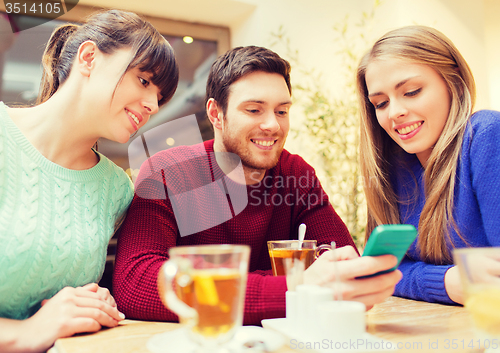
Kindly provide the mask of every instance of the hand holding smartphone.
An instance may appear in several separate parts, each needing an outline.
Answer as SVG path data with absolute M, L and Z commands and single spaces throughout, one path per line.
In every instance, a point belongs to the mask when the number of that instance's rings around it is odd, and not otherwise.
M 389 254 L 396 256 L 397 260 L 397 265 L 390 269 L 368 276 L 358 277 L 362 278 L 370 277 L 393 271 L 398 267 L 406 252 L 417 236 L 417 231 L 413 225 L 405 224 L 392 224 L 388 225 L 379 225 L 373 230 L 367 242 L 362 256 L 377 256 Z

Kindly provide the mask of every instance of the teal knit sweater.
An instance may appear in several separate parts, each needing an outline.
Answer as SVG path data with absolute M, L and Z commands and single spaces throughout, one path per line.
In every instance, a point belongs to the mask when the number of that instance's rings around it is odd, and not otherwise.
M 78 171 L 66 169 L 46 159 L 24 136 L 7 114 L 4 103 L 0 103 L 0 318 L 24 319 L 34 314 L 40 307 L 40 302 L 53 296 L 65 286 L 79 286 L 98 281 L 103 273 L 108 243 L 114 232 L 116 223 L 124 214 L 133 196 L 133 185 L 125 172 L 100 153 L 100 160 L 92 169 Z

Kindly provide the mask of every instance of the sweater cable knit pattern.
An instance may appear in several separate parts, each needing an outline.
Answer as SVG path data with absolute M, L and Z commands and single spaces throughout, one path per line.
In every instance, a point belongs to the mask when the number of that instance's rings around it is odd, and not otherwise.
M 98 152 L 99 162 L 88 170 L 69 170 L 49 161 L 35 149 L 9 117 L 4 104 L 0 104 L 0 317 L 24 319 L 34 314 L 40 307 L 41 300 L 50 298 L 65 286 L 79 286 L 98 281 L 103 273 L 108 243 L 115 230 L 115 222 L 123 216 L 133 196 L 133 185 L 124 171 Z

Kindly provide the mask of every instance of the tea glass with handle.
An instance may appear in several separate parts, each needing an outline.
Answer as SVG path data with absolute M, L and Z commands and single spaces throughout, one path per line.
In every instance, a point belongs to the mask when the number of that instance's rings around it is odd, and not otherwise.
M 169 252 L 170 258 L 162 265 L 158 277 L 158 284 L 160 296 L 165 305 L 173 312 L 179 316 L 180 323 L 187 326 L 190 338 L 199 345 L 199 352 L 218 352 L 223 344 L 232 338 L 236 329 L 242 325 L 243 317 L 243 309 L 247 279 L 250 247 L 245 245 L 201 245 L 199 246 L 186 246 L 171 248 Z

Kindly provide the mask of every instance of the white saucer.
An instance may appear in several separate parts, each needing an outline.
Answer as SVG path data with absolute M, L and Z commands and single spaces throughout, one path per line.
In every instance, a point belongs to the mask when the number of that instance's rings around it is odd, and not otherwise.
M 277 319 L 270 319 L 262 320 L 262 324 L 264 328 L 279 332 L 284 335 L 290 348 L 299 352 L 322 353 L 345 352 L 392 352 L 397 349 L 396 343 L 381 339 L 366 332 L 362 335 L 354 338 L 342 337 L 318 337 L 313 334 L 307 335 L 293 327 L 286 318 L 281 318 Z
M 257 342 L 262 342 L 265 346 L 267 352 L 272 352 L 280 348 L 284 343 L 284 337 L 280 334 L 272 330 L 268 330 L 257 326 L 244 326 L 237 329 L 232 340 L 222 346 L 232 352 L 245 352 L 244 343 Z M 194 352 L 198 346 L 189 338 L 187 329 L 183 327 L 179 329 L 154 335 L 147 341 L 147 349 L 153 353 L 185 353 Z

